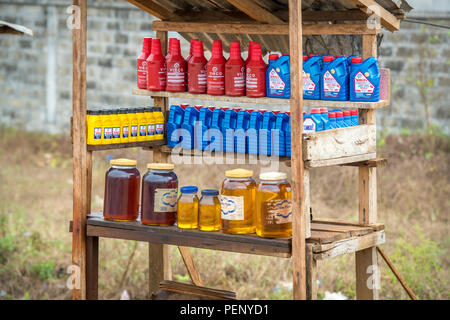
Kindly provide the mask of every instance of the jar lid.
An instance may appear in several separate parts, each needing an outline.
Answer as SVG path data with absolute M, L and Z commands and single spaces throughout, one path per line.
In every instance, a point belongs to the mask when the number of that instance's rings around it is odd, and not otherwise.
M 136 160 L 132 160 L 123 158 L 118 158 L 120 159 L 114 159 L 110 160 L 110 165 L 125 166 L 135 166 L 137 165 L 137 161 Z
M 282 172 L 266 172 L 260 174 L 260 180 L 269 181 L 287 180 L 287 174 Z
M 147 166 L 148 169 L 152 169 L 169 170 L 173 170 L 174 168 L 174 164 L 170 163 L 148 163 Z
M 198 187 L 196 186 L 183 186 L 185 187 L 181 187 L 180 190 L 181 193 L 197 193 L 198 191 Z
M 239 169 L 235 169 L 233 170 L 229 170 L 225 172 L 226 177 L 237 178 L 248 178 L 253 176 L 253 171 L 251 170 Z
M 211 189 L 205 189 L 201 191 L 201 194 L 207 196 L 215 196 L 219 195 L 219 190 Z

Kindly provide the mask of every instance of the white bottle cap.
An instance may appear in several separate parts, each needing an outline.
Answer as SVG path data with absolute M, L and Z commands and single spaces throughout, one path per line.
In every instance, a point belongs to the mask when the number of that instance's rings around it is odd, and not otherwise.
M 287 174 L 282 172 L 266 172 L 260 174 L 260 180 L 271 181 L 286 180 L 287 178 Z

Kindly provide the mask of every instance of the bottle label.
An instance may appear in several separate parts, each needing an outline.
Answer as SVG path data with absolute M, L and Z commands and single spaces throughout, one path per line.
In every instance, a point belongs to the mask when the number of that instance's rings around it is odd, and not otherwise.
M 354 79 L 355 93 L 355 97 L 358 98 L 371 98 L 375 89 L 375 86 L 360 72 L 358 72 L 355 77 Z
M 304 70 L 303 73 L 303 95 L 306 96 L 313 96 L 316 85 L 311 79 L 309 74 L 307 74 Z
M 269 93 L 273 95 L 282 95 L 286 85 L 277 72 L 272 68 L 269 73 Z
M 316 132 L 316 123 L 310 118 L 308 118 L 303 121 L 303 133 L 309 133 Z
M 129 128 L 128 126 L 124 126 L 122 130 L 122 137 L 124 138 L 128 138 L 129 134 Z
M 153 136 L 155 133 L 155 125 L 153 124 L 149 124 L 148 127 L 148 134 L 149 136 Z
M 101 139 L 101 128 L 94 128 L 94 139 Z
M 338 97 L 339 93 L 341 89 L 341 86 L 336 80 L 331 73 L 327 70 L 324 74 L 323 76 L 323 80 L 324 96 L 327 97 Z
M 225 82 L 224 81 L 224 75 L 223 66 L 220 68 L 214 65 L 208 73 L 207 77 L 207 81 L 208 91 L 211 90 L 215 91 L 213 90 L 223 91 Z
M 138 131 L 137 126 L 131 126 L 131 137 L 137 137 L 137 133 Z
M 233 78 L 234 86 L 236 88 L 242 89 L 242 91 L 245 87 L 245 71 L 244 67 L 241 67 L 240 72 L 237 72 Z
M 183 67 L 179 63 L 175 63 L 170 67 L 168 67 L 167 76 L 167 85 L 171 85 L 175 86 L 179 85 L 184 86 L 185 80 L 185 71 Z
M 177 202 L 178 190 L 176 189 L 155 189 L 154 204 L 154 212 L 176 212 L 177 210 Z
M 147 125 L 140 125 L 139 128 L 140 128 L 139 131 L 139 136 L 144 137 L 142 136 L 146 136 L 147 129 Z
M 244 220 L 244 196 L 230 196 L 222 195 L 219 197 L 221 204 L 221 218 L 225 220 Z
M 104 139 L 111 139 L 112 137 L 112 128 L 110 127 L 105 127 L 104 130 Z
M 198 74 L 198 86 L 203 89 L 206 88 L 207 80 L 206 69 L 206 65 L 204 69 L 203 67 Z
M 163 124 L 156 124 L 156 134 L 159 135 L 163 134 Z
M 267 215 L 266 218 L 266 224 L 281 224 L 288 223 L 292 222 L 292 205 L 291 200 L 270 200 L 265 203 Z
M 147 64 L 146 60 L 144 60 L 138 59 L 137 68 L 137 82 L 138 88 L 143 89 L 147 89 Z
M 113 127 L 112 136 L 113 139 L 120 139 L 120 127 Z

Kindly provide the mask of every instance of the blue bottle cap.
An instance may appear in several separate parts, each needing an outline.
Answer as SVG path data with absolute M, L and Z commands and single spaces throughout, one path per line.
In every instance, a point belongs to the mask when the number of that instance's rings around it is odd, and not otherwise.
M 201 194 L 207 196 L 215 196 L 219 195 L 219 191 L 214 189 L 205 189 L 201 191 Z
M 181 187 L 180 190 L 181 193 L 194 193 L 198 192 L 198 187 L 196 186 L 183 186 L 185 187 Z

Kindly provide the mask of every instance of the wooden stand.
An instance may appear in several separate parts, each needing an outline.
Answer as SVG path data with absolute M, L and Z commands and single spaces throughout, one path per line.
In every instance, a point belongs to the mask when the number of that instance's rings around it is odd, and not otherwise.
M 384 243 L 384 226 L 377 223 L 376 167 L 386 162 L 377 160 L 374 142 L 376 131 L 376 109 L 389 105 L 389 70 L 383 71 L 385 80 L 381 102 L 365 103 L 314 101 L 303 102 L 302 89 L 302 35 L 360 35 L 362 39 L 362 55 L 364 59 L 371 56 L 377 56 L 377 38 L 380 28 L 370 28 L 364 24 L 314 24 L 302 25 L 301 0 L 289 0 L 289 24 L 259 5 L 253 0 L 226 1 L 248 16 L 230 23 L 186 22 L 183 15 L 177 15 L 153 1 L 128 1 L 165 21 L 153 22 L 153 30 L 157 31 L 156 37 L 161 39 L 163 53 L 167 51 L 168 31 L 177 31 L 188 38 L 189 32 L 214 32 L 222 39 L 226 33 L 250 38 L 250 34 L 264 34 L 289 35 L 289 44 L 280 36 L 282 46 L 290 46 L 291 80 L 291 100 L 263 98 L 259 99 L 220 97 L 184 93 L 152 92 L 134 89 L 133 93 L 153 97 L 155 106 L 160 106 L 166 113 L 169 98 L 177 97 L 238 102 L 289 104 L 291 115 L 291 126 L 292 156 L 290 161 L 293 192 L 293 239 L 266 239 L 251 235 L 229 235 L 218 232 L 201 232 L 194 230 L 182 230 L 175 227 L 154 227 L 142 225 L 138 222 L 112 222 L 103 220 L 100 214 L 91 214 L 90 206 L 92 175 L 92 151 L 121 147 L 130 147 L 135 145 L 86 146 L 86 0 L 74 0 L 74 5 L 80 6 L 80 29 L 73 29 L 73 133 L 73 220 L 71 224 L 73 235 L 72 260 L 75 266 L 74 277 L 79 277 L 80 286 L 73 289 L 73 299 L 98 299 L 98 258 L 99 238 L 114 238 L 149 242 L 149 295 L 154 296 L 162 280 L 171 280 L 168 245 L 177 245 L 193 282 L 197 286 L 204 285 L 187 247 L 193 247 L 292 258 L 293 268 L 293 299 L 315 299 L 317 291 L 317 261 L 335 257 L 342 254 L 356 253 L 356 293 L 358 299 L 378 299 L 379 279 L 376 245 Z M 309 184 L 309 168 L 332 165 L 346 165 L 357 166 L 359 171 L 359 223 L 315 218 L 310 224 L 309 214 L 311 206 Z M 367 138 L 356 141 L 352 154 L 326 154 L 314 146 L 337 140 L 337 135 L 350 133 L 339 129 L 319 134 L 302 135 L 302 122 L 303 104 L 313 106 L 359 108 L 361 126 L 350 129 L 361 134 L 366 134 Z M 311 21 L 348 21 L 367 16 L 368 5 L 380 6 L 372 1 L 350 0 L 362 11 L 354 12 L 327 12 L 325 16 L 309 11 L 302 13 Z M 145 143 L 141 146 L 153 149 L 153 162 L 167 162 L 167 149 L 159 143 Z M 381 24 L 391 30 L 398 30 L 399 20 L 384 9 L 381 11 Z

